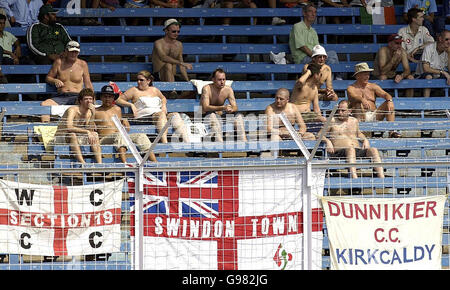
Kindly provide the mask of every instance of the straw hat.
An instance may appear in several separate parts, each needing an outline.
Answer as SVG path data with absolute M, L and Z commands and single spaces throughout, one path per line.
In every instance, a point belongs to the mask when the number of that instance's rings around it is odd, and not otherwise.
M 374 70 L 370 68 L 369 68 L 368 64 L 365 62 L 361 63 L 359 63 L 355 65 L 355 74 L 354 72 L 353 77 L 357 74 L 361 72 L 370 72 Z

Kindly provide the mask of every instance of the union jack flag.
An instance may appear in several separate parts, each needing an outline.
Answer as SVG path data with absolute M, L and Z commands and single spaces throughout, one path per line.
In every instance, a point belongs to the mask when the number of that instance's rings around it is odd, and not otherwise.
M 219 198 L 211 199 L 211 191 L 210 189 L 217 189 L 219 178 L 217 171 L 183 171 L 179 172 L 153 172 L 144 174 L 144 188 L 143 205 L 144 213 L 163 214 L 167 215 L 172 214 L 184 217 L 196 217 L 215 218 L 219 217 Z M 134 213 L 134 179 L 130 179 L 128 183 L 130 195 L 131 206 L 130 210 Z M 175 190 L 179 190 L 178 194 L 173 199 L 169 200 L 169 193 Z M 205 193 L 210 193 L 206 198 L 201 198 L 201 193 L 199 196 L 199 191 Z
M 302 251 L 301 244 L 303 233 L 302 193 L 297 186 L 291 186 L 302 179 L 299 170 L 286 169 L 276 173 L 270 170 L 252 171 L 227 170 L 219 171 L 189 171 L 154 173 L 147 173 L 144 178 L 143 191 L 144 213 L 142 217 L 145 255 L 144 268 L 149 269 L 224 269 L 228 270 L 245 269 L 302 269 Z M 321 214 L 315 214 L 313 218 L 313 230 L 316 237 L 321 238 Z M 135 208 L 132 204 L 130 223 L 130 236 L 134 237 L 134 218 Z M 321 256 L 321 240 L 317 244 L 319 248 L 313 250 L 318 255 L 316 264 L 320 268 Z M 129 181 L 129 192 L 134 194 L 134 181 Z M 316 201 L 313 207 L 319 210 Z

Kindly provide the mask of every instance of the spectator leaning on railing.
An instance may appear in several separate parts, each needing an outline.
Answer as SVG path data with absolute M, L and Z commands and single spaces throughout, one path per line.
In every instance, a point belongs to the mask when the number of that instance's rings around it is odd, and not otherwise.
M 389 36 L 387 45 L 380 48 L 376 55 L 374 63 L 374 72 L 373 74 L 376 78 L 381 80 L 392 79 L 397 83 L 404 79 L 408 79 L 412 80 L 414 77 L 411 72 L 408 59 L 406 50 L 402 46 L 403 41 L 402 37 L 397 34 L 393 34 Z M 414 97 L 414 89 L 409 89 L 405 91 L 407 97 Z M 403 67 L 403 72 L 397 74 L 397 68 L 401 63 Z
M 450 73 L 449 75 L 450 61 L 449 57 L 450 51 L 450 30 L 446 30 L 437 35 L 437 41 L 431 44 L 427 45 L 424 49 L 422 56 L 421 61 L 418 66 L 417 72 L 420 76 L 420 78 L 430 79 L 437 78 L 442 78 L 446 79 L 447 85 L 450 85 Z M 426 88 L 424 90 L 424 97 L 429 97 L 432 89 Z

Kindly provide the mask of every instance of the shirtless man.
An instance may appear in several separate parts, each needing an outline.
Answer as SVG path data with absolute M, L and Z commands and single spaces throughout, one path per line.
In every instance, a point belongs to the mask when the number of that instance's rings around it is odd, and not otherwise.
M 393 79 L 395 83 L 398 83 L 405 78 L 411 80 L 415 78 L 411 73 L 409 64 L 408 57 L 406 50 L 402 46 L 403 41 L 402 37 L 397 34 L 391 34 L 388 39 L 388 45 L 380 48 L 376 55 L 374 63 L 374 76 L 380 80 Z M 406 89 L 406 97 L 414 97 L 414 89 Z M 401 62 L 403 69 L 403 73 L 397 73 L 397 68 Z
M 370 157 L 375 162 L 379 163 L 381 160 L 378 150 L 372 147 L 371 148 L 368 140 L 359 128 L 359 121 L 355 118 L 350 116 L 351 111 L 348 107 L 348 100 L 343 100 L 338 103 L 337 117 L 332 118 L 330 125 L 327 131 L 328 135 L 322 139 L 326 142 L 326 149 L 330 156 L 330 157 L 341 158 L 345 157 L 348 163 L 356 163 L 356 157 Z M 382 167 L 376 167 L 375 170 L 379 178 L 384 178 L 384 172 Z M 352 178 L 357 178 L 356 169 L 355 167 L 350 167 L 350 174 Z M 360 146 L 360 141 L 362 141 L 362 146 Z
M 182 77 L 184 81 L 189 81 L 189 78 L 187 74 L 186 69 L 192 70 L 192 64 L 186 63 L 183 60 L 183 46 L 181 42 L 177 40 L 178 35 L 180 31 L 180 23 L 175 19 L 170 19 L 164 22 L 164 26 L 165 36 L 162 38 L 154 42 L 154 46 L 152 54 L 153 74 L 158 76 L 160 81 L 165 82 L 174 82 L 175 78 L 177 65 L 179 66 Z
M 62 144 L 66 143 L 70 144 L 71 149 L 75 154 L 76 159 L 81 163 L 86 163 L 81 153 L 80 145 L 91 145 L 92 151 L 97 163 L 102 163 L 101 148 L 100 149 L 99 139 L 93 118 L 95 114 L 95 108 L 94 104 L 95 100 L 95 95 L 91 88 L 85 88 L 80 91 L 78 99 L 78 104 L 67 109 L 58 125 L 53 142 L 55 144 Z
M 46 77 L 46 82 L 56 86 L 58 94 L 53 98 L 42 101 L 41 106 L 73 105 L 75 104 L 79 93 L 83 87 L 93 89 L 87 64 L 84 60 L 78 59 L 78 57 L 80 50 L 80 46 L 78 42 L 74 41 L 70 41 L 67 45 L 64 53 L 62 57 L 55 60 L 49 72 Z M 40 117 L 42 122 L 50 122 L 50 115 L 44 115 Z
M 128 132 L 130 128 L 130 125 L 127 120 L 122 118 L 121 108 L 113 103 L 116 100 L 118 96 L 114 91 L 114 87 L 107 85 L 101 88 L 100 97 L 102 105 L 95 110 L 95 122 L 100 139 L 100 145 L 115 145 L 117 151 L 122 162 L 126 164 L 126 156 L 127 146 L 111 118 L 116 115 Z M 151 143 L 147 136 L 142 133 L 129 134 L 131 142 L 135 143 L 139 150 L 144 153 L 150 149 Z M 149 155 L 150 160 L 156 162 L 156 157 L 152 151 Z
M 354 83 L 347 87 L 347 92 L 349 104 L 349 108 L 352 109 L 354 116 L 360 121 L 381 121 L 385 119 L 388 121 L 395 121 L 395 110 L 393 100 L 391 95 L 382 89 L 379 85 L 369 82 L 370 73 L 374 69 L 370 69 L 367 63 L 360 63 L 355 65 L 355 72 L 353 76 L 357 79 Z M 381 104 L 377 109 L 376 104 L 376 98 L 379 97 L 384 98 L 386 101 Z M 398 132 L 391 132 L 390 137 L 397 138 L 401 136 Z
M 180 115 L 176 112 L 167 114 L 166 102 L 167 103 L 166 97 L 162 94 L 160 90 L 152 85 L 153 77 L 150 72 L 144 70 L 139 72 L 137 75 L 137 86 L 132 87 L 119 96 L 116 103 L 121 106 L 126 106 L 130 107 L 135 118 L 139 120 L 149 121 L 156 123 L 157 130 L 160 132 L 167 122 L 167 119 L 172 117 L 172 125 L 174 128 L 177 135 L 181 136 L 182 140 L 189 143 L 190 139 L 185 125 Z M 165 131 L 161 138 L 161 143 L 168 143 L 167 136 L 167 131 Z
M 267 133 L 270 135 L 271 141 L 274 141 L 286 139 L 291 139 L 291 135 L 283 123 L 277 115 L 283 113 L 285 114 L 287 118 L 290 122 L 292 126 L 298 125 L 299 129 L 299 134 L 303 139 L 308 140 L 316 140 L 313 134 L 309 132 L 306 132 L 306 126 L 300 113 L 297 109 L 295 105 L 289 102 L 290 93 L 288 89 L 284 88 L 277 89 L 275 96 L 275 102 L 266 107 L 265 114 L 267 118 Z
M 318 89 L 320 85 L 321 73 L 321 66 L 315 63 L 311 63 L 306 71 L 296 82 L 293 89 L 292 96 L 292 101 L 297 107 L 302 116 L 305 123 L 318 121 L 322 122 L 326 122 L 326 118 L 321 115 L 318 97 Z M 313 112 L 311 112 L 311 103 L 313 106 Z
M 320 72 L 321 72 L 320 84 L 318 85 L 319 99 L 326 101 L 337 101 L 338 97 L 333 88 L 332 81 L 332 71 L 330 66 L 326 64 L 327 56 L 326 50 L 320 45 L 313 46 L 312 55 L 312 62 L 310 63 L 315 63 L 321 66 Z M 303 74 L 307 72 L 309 64 L 305 64 L 303 68 Z M 325 82 L 326 88 L 324 89 L 320 88 Z
M 239 141 L 248 141 L 245 132 L 244 123 L 242 114 L 236 114 L 238 107 L 235 98 L 233 89 L 225 84 L 226 82 L 226 75 L 222 68 L 217 68 L 212 75 L 212 84 L 205 85 L 202 89 L 202 93 L 200 102 L 203 115 L 206 114 L 205 119 L 209 119 L 210 125 L 216 141 L 223 142 L 221 116 L 224 114 L 235 114 L 234 119 L 234 126 L 236 129 Z M 224 104 L 227 99 L 230 104 Z

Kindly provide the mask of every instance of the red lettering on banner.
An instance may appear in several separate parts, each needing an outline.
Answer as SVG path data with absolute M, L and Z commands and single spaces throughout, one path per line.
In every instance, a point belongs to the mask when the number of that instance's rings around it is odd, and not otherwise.
M 24 212 L 12 210 L 0 209 L 0 225 L 8 225 L 21 226 L 45 228 L 49 228 L 51 229 L 65 226 L 69 228 L 84 228 L 88 227 L 109 225 L 116 224 L 120 224 L 121 209 L 114 209 L 102 211 L 73 214 L 62 214 L 58 215 L 54 214 L 48 214 L 29 212 Z
M 238 193 L 239 171 L 220 171 L 218 175 L 218 183 L 216 188 L 198 187 L 181 187 L 177 185 L 177 172 L 166 172 L 166 185 L 144 185 L 144 190 L 151 195 L 168 197 L 169 214 L 144 214 L 144 236 L 185 239 L 190 240 L 206 240 L 217 241 L 217 257 L 219 270 L 237 270 L 237 240 L 246 239 L 301 234 L 303 230 L 303 212 L 296 212 L 259 216 L 236 216 L 239 212 L 239 198 Z M 181 217 L 179 209 L 180 199 L 199 199 L 218 200 L 219 204 L 218 217 L 211 218 L 199 217 Z M 313 231 L 321 231 L 323 226 L 323 212 L 319 209 L 313 209 L 312 214 Z M 134 211 L 131 217 L 131 235 L 134 236 Z M 135 190 L 133 184 L 129 184 L 130 194 Z
M 365 220 L 384 219 L 385 221 L 392 220 L 400 220 L 405 219 L 405 220 L 421 218 L 427 218 L 431 216 L 437 216 L 436 209 L 437 203 L 433 201 L 409 203 L 387 204 L 365 204 L 361 205 L 356 203 L 346 203 L 342 202 L 338 203 L 328 201 L 329 216 L 341 216 L 348 219 L 354 219 L 358 220 L 361 219 Z
M 53 248 L 55 256 L 67 255 L 67 237 L 69 229 L 78 228 L 84 228 L 98 226 L 112 225 L 121 223 L 121 208 L 112 209 L 101 211 L 78 213 L 68 213 L 69 206 L 68 199 L 68 188 L 64 186 L 53 186 L 53 212 L 49 213 L 45 213 L 11 210 L 3 208 L 0 209 L 0 225 L 27 227 L 35 227 L 45 229 L 50 229 L 54 230 Z
M 150 215 L 144 215 L 145 222 L 144 233 L 145 236 L 187 239 L 192 240 L 215 240 L 218 238 L 228 238 L 245 239 L 269 237 L 284 235 L 299 234 L 303 233 L 303 216 L 301 212 L 294 212 L 274 215 L 260 216 L 251 216 L 219 219 L 221 218 L 185 218 L 176 216 Z M 322 216 L 320 210 L 315 210 L 313 214 L 313 231 L 317 231 L 321 229 Z
M 426 217 L 429 217 L 429 214 L 431 211 L 433 216 L 437 216 L 437 214 L 435 210 L 435 208 L 437 205 L 438 204 L 434 201 L 429 201 L 431 202 L 427 202 L 426 213 Z
M 420 212 L 421 212 L 425 209 L 420 207 L 421 206 L 422 206 L 426 203 L 424 202 L 419 202 L 414 204 L 413 214 L 413 218 L 417 218 L 424 217 L 424 216 L 423 212 L 421 215 Z

